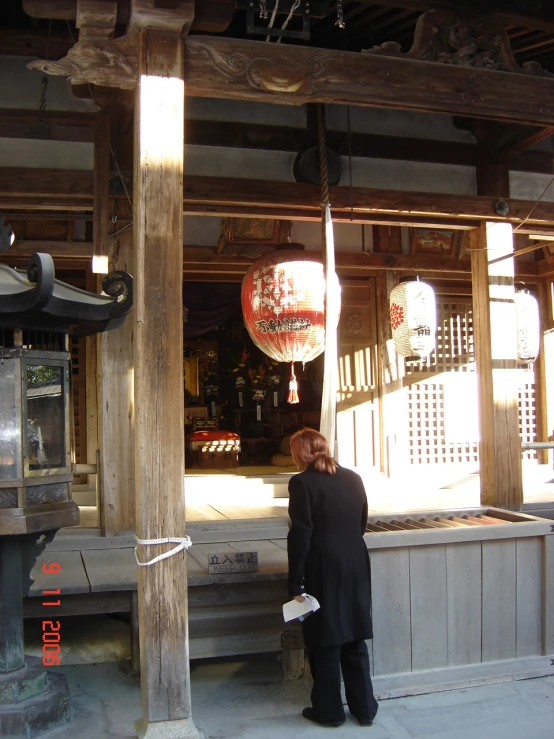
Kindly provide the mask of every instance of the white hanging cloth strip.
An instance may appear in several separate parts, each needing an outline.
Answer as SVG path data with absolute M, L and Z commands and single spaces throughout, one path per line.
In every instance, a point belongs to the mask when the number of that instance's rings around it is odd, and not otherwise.
M 190 537 L 188 535 L 184 537 L 170 537 L 159 539 L 142 540 L 138 536 L 134 535 L 138 545 L 146 545 L 148 546 L 162 544 L 174 543 L 178 545 L 171 550 L 160 555 L 148 562 L 140 562 L 137 553 L 137 548 L 134 549 L 135 557 L 137 563 L 139 567 L 149 566 L 179 553 L 184 549 L 189 549 L 192 544 Z
M 324 371 L 320 427 L 320 432 L 328 441 L 333 455 L 338 462 L 338 450 L 336 442 L 336 404 L 338 389 L 338 357 L 337 324 L 340 311 L 340 286 L 335 273 L 335 256 L 333 226 L 329 204 L 327 202 L 325 209 L 326 252 L 325 257 L 326 292 L 325 297 L 325 338 Z

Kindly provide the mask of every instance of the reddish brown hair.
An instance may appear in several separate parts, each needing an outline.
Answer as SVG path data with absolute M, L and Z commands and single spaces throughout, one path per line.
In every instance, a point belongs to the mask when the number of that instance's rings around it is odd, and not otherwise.
M 313 463 L 315 469 L 319 472 L 323 472 L 327 474 L 334 474 L 338 465 L 331 455 L 330 447 L 325 437 L 314 429 L 309 428 L 305 428 L 298 431 L 292 436 L 290 441 L 291 453 L 297 466 L 303 471 Z

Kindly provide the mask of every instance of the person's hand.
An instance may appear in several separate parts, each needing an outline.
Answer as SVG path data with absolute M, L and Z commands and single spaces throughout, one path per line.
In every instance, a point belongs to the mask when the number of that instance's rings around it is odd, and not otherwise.
M 305 597 L 302 595 L 296 595 L 295 598 L 295 600 L 301 603 L 305 601 Z

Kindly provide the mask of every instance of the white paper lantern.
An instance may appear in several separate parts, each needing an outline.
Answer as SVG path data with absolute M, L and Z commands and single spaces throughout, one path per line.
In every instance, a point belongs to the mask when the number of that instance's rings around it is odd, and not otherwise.
M 539 353 L 540 341 L 540 326 L 539 307 L 538 302 L 535 297 L 525 291 L 516 291 L 514 298 L 516 310 L 517 355 L 519 362 L 533 363 L 537 358 Z
M 393 338 L 396 351 L 404 357 L 410 357 L 427 358 L 435 346 L 436 322 L 436 303 L 434 291 L 430 285 L 419 281 L 409 281 L 398 284 L 390 293 L 390 316 Z

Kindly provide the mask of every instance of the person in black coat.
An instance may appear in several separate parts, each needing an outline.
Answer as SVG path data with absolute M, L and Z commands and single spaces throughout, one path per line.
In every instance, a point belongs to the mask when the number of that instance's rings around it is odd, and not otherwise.
M 311 698 L 312 706 L 304 709 L 302 716 L 324 726 L 340 726 L 346 720 L 341 695 L 341 667 L 345 686 L 346 699 L 351 713 L 363 726 L 371 725 L 379 707 L 373 693 L 366 640 L 373 637 L 371 617 L 371 581 L 369 555 L 363 537 L 366 528 L 368 513 L 367 497 L 362 480 L 356 473 L 337 464 L 331 456 L 327 440 L 316 430 L 304 428 L 291 437 L 291 453 L 301 472 L 289 480 L 289 514 L 292 524 L 288 535 L 289 591 L 297 600 L 304 601 L 303 592 L 315 596 L 322 607 L 302 622 L 305 643 L 313 679 Z

